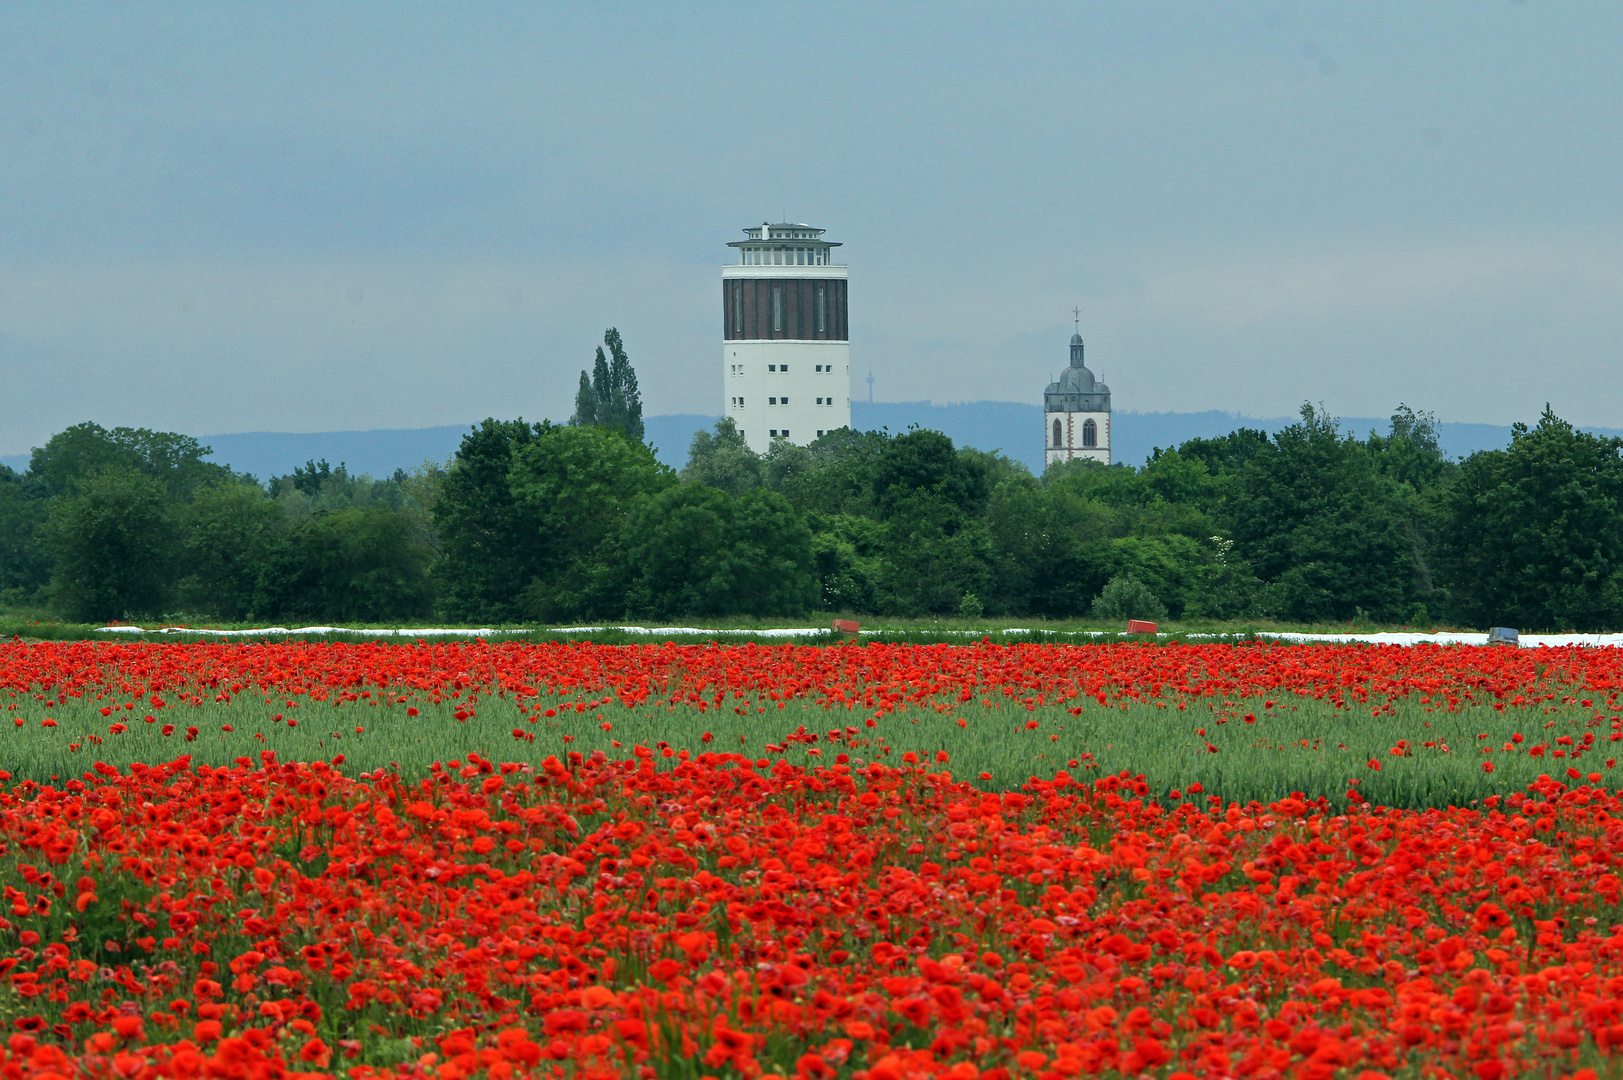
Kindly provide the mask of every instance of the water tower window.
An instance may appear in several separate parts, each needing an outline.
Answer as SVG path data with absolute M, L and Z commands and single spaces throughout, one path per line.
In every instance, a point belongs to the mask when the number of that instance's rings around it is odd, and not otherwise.
M 820 333 L 825 332 L 826 327 L 825 304 L 825 291 L 824 287 L 819 287 L 816 293 L 816 330 Z
M 742 288 L 742 282 L 735 282 L 733 292 L 733 330 L 735 334 L 741 334 L 743 327 L 742 311 L 743 307 Z
M 1097 447 L 1097 426 L 1094 420 L 1089 419 L 1083 424 L 1082 441 L 1084 447 Z
M 779 333 L 783 328 L 783 317 L 782 288 L 774 285 L 773 292 L 773 330 Z

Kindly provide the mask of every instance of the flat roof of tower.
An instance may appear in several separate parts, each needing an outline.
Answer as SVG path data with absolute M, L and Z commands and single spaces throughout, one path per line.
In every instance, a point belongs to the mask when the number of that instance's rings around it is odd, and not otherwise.
M 804 223 L 780 222 L 776 223 L 764 222 L 760 225 L 747 227 L 743 230 L 748 235 L 745 240 L 728 242 L 727 246 L 741 246 L 749 244 L 774 242 L 779 240 L 790 241 L 807 241 L 827 247 L 843 246 L 841 243 L 822 239 L 822 234 L 827 230 Z M 811 236 L 789 236 L 771 235 L 783 230 L 791 230 L 809 232 Z M 761 235 L 764 230 L 768 235 Z

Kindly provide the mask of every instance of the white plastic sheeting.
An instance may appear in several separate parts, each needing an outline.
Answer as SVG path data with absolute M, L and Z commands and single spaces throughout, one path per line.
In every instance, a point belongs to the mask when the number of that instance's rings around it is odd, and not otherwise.
M 529 634 L 533 630 L 510 630 L 450 628 L 383 629 L 318 626 L 295 628 L 271 627 L 237 630 L 197 629 L 180 627 L 146 628 L 121 625 L 100 628 L 100 632 L 139 634 L 183 634 L 229 637 L 285 635 L 316 635 L 340 633 L 380 637 L 472 637 L 481 638 Z M 1360 634 L 1318 634 L 1287 632 L 1262 632 L 1257 636 L 1291 642 L 1362 643 L 1408 646 L 1427 643 L 1442 645 L 1487 645 L 1486 633 L 1447 633 L 1391 632 Z M 726 628 L 607 626 L 576 626 L 540 629 L 553 633 L 586 634 L 608 631 L 661 636 L 708 636 L 742 634 L 759 637 L 804 637 L 828 632 L 820 627 L 777 628 Z M 1623 647 L 1623 634 L 1525 635 L 1520 636 L 1520 647 L 1561 646 Z M 1076 638 L 1115 636 L 1111 632 L 1081 631 L 1065 633 Z M 1196 640 L 1221 636 L 1204 634 L 1156 635 L 1161 638 L 1176 637 L 1182 640 Z M 940 631 L 940 633 L 978 638 L 986 631 Z M 1028 633 L 1029 628 L 1008 628 L 1001 633 Z M 866 630 L 861 634 L 874 635 L 884 631 Z
M 454 628 L 408 629 L 349 628 L 316 626 L 296 628 L 271 627 L 235 630 L 178 627 L 163 627 L 147 629 L 136 626 L 119 625 L 99 628 L 99 632 L 141 634 L 184 634 L 228 637 L 241 636 L 294 635 L 314 635 L 338 633 L 385 637 L 393 636 L 410 637 L 433 636 L 487 637 L 503 633 L 492 629 L 466 629 Z

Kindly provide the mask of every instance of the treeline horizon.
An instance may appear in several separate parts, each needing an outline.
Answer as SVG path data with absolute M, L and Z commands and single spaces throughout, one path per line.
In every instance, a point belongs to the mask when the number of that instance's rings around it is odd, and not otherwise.
M 24 472 L 0 466 L 0 610 L 44 610 L 74 621 L 444 621 L 522 623 L 727 616 L 794 617 L 816 610 L 859 615 L 1214 620 L 1485 626 L 1589 632 L 1623 628 L 1623 440 L 1586 434 L 1546 410 L 1537 426 L 1515 425 L 1510 446 L 1451 462 L 1438 447 L 1436 419 L 1400 405 L 1386 433 L 1357 438 L 1309 404 L 1297 423 L 1273 435 L 1245 428 L 1159 450 L 1141 467 L 1073 462 L 1036 475 L 1002 454 L 957 447 L 940 431 L 832 431 L 806 447 L 780 440 L 756 455 L 727 418 L 694 437 L 684 469 L 664 467 L 640 437 L 640 408 L 609 407 L 608 387 L 625 381 L 615 364 L 586 378 L 570 424 L 488 419 L 467 432 L 454 458 L 376 480 L 318 460 L 263 482 L 206 460 L 210 449 L 181 434 L 77 424 L 35 449 Z M 603 382 L 603 410 L 592 409 L 593 382 Z

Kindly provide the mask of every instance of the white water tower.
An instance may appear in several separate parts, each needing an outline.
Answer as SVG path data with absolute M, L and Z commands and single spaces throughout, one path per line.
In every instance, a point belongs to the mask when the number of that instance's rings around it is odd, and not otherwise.
M 747 239 L 728 244 L 737 250 L 738 262 L 723 267 L 724 357 L 724 415 L 732 417 L 752 449 L 763 454 L 776 438 L 806 446 L 824 433 L 850 425 L 850 370 L 847 313 L 847 266 L 832 262 L 833 248 L 842 245 L 822 239 L 823 229 L 792 223 L 767 223 L 744 230 Z

